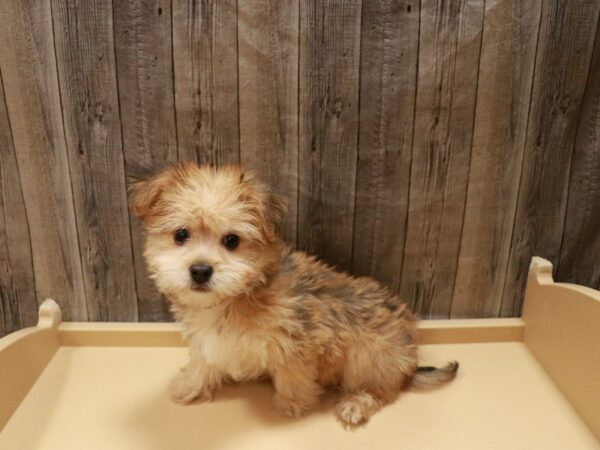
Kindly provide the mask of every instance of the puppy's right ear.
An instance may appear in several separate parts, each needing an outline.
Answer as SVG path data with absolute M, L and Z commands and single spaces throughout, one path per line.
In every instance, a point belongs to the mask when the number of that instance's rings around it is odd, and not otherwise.
M 157 203 L 162 193 L 162 184 L 159 177 L 154 177 L 144 181 L 138 181 L 129 186 L 128 191 L 130 208 L 133 214 L 143 220 L 150 215 L 154 207 Z

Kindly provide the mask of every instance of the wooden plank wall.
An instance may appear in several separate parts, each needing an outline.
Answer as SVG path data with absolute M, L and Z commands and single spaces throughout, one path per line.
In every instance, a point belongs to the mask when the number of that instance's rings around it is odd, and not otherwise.
M 58 300 L 66 320 L 89 320 L 74 207 L 70 170 L 67 153 L 54 42 L 50 1 L 27 0 L 22 2 L 5 2 L 0 5 L 0 42 L 0 63 L 7 114 L 0 123 L 4 136 L 9 128 L 12 134 L 27 220 L 21 227 L 29 227 L 29 238 L 13 245 L 20 251 L 30 245 L 33 262 L 32 272 L 35 279 L 35 293 L 33 298 L 22 297 L 17 300 L 21 307 L 39 304 L 46 296 Z M 34 323 L 36 315 L 30 310 L 26 317 L 21 313 L 21 322 L 12 322 L 4 332 Z M 3 303 L 10 301 L 10 285 L 0 285 Z M 3 154 L 11 149 L 3 146 L 1 150 Z M 6 258 L 7 254 L 3 252 L 0 257 Z
M 558 279 L 600 288 L 600 3 L 595 0 L 248 0 L 141 0 L 123 1 L 26 0 L 0 3 L 0 206 L 0 335 L 35 323 L 37 306 L 46 296 L 58 300 L 67 320 L 170 321 L 167 305 L 148 279 L 142 255 L 143 234 L 139 222 L 127 212 L 126 184 L 177 161 L 245 165 L 288 199 L 289 212 L 282 231 L 286 241 L 354 274 L 375 276 L 397 293 L 423 318 L 514 316 L 520 314 L 527 264 L 534 253 L 554 261 Z

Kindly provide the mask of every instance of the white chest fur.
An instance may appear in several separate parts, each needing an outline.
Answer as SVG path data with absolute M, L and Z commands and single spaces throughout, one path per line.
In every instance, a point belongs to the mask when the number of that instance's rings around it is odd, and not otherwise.
M 213 331 L 206 333 L 202 341 L 202 351 L 205 361 L 216 366 L 229 375 L 237 381 L 257 378 L 267 370 L 269 356 L 266 339 L 255 335 L 244 335 L 234 332 L 222 332 L 218 334 Z
M 257 378 L 266 371 L 268 363 L 268 352 L 266 339 L 255 335 L 232 332 L 222 332 L 218 334 L 214 332 L 209 332 L 204 337 L 202 341 L 202 352 L 207 363 L 214 365 L 226 373 L 237 381 Z
M 215 366 L 227 374 L 236 381 L 254 379 L 258 378 L 266 372 L 270 361 L 269 343 L 267 335 L 255 330 L 251 332 L 230 327 L 223 323 L 216 317 L 211 318 L 204 315 L 201 320 L 194 321 L 193 325 L 188 322 L 186 327 L 186 333 L 189 339 L 190 351 L 191 358 L 201 360 L 205 363 Z

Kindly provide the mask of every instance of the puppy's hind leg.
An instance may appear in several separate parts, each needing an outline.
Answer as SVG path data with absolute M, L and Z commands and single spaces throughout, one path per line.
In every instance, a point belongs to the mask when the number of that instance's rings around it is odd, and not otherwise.
M 316 381 L 316 370 L 311 367 L 302 365 L 298 366 L 289 365 L 285 366 L 282 365 L 276 369 L 272 375 L 274 385 L 276 392 L 273 397 L 273 404 L 276 410 L 288 416 L 299 418 L 307 411 L 316 406 L 324 389 Z
M 391 351 L 386 346 L 362 348 L 357 346 L 348 355 L 344 369 L 343 378 L 341 386 L 343 393 L 336 407 L 336 414 L 341 421 L 350 426 L 360 425 L 368 421 L 380 408 L 396 399 L 406 379 L 407 373 L 412 373 L 416 364 L 416 357 L 410 348 L 408 352 L 402 351 L 398 352 L 396 348 Z

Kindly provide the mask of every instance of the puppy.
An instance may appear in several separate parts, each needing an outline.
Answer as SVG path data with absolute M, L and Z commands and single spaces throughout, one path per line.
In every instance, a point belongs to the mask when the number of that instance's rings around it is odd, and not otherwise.
M 342 392 L 335 410 L 340 420 L 350 426 L 364 422 L 383 405 L 395 399 L 402 387 L 429 388 L 443 385 L 455 377 L 458 364 L 453 361 L 442 368 L 418 368 L 416 320 L 397 297 L 370 278 L 355 278 L 339 272 L 310 256 L 290 249 L 278 237 L 276 231 L 285 211 L 284 203 L 248 172 L 236 167 L 214 168 L 187 163 L 172 167 L 157 176 L 133 185 L 131 189 L 132 212 L 142 219 L 147 233 L 145 255 L 152 279 L 169 300 L 189 346 L 190 361 L 170 383 L 170 395 L 175 402 L 185 404 L 197 399 L 210 399 L 224 382 L 271 378 L 275 388 L 273 402 L 276 409 L 287 415 L 298 417 L 315 406 L 326 387 L 336 385 Z

